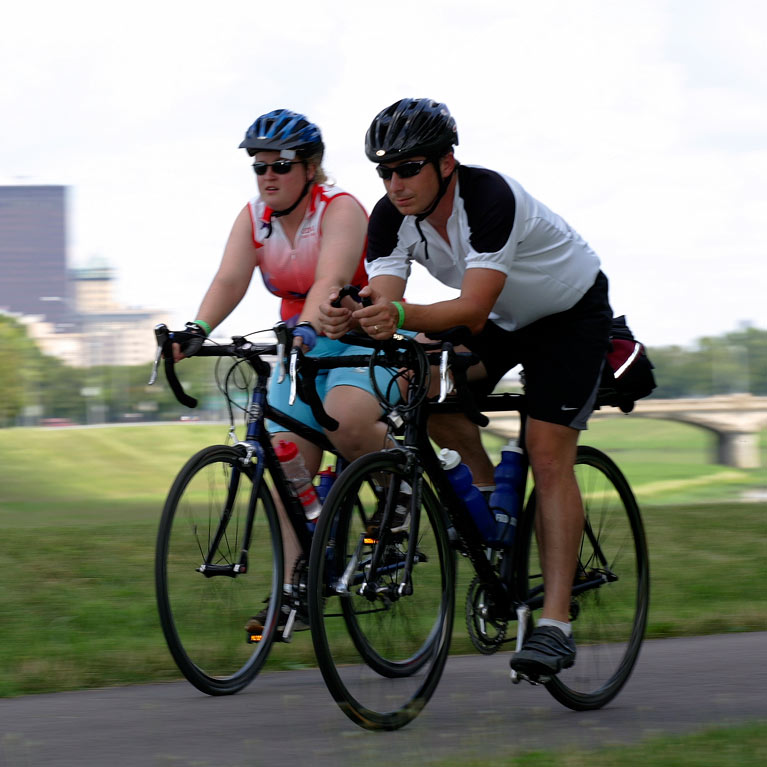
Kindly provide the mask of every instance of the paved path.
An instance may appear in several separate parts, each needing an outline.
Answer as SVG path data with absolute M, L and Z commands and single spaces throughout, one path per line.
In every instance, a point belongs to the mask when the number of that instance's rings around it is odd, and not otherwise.
M 524 685 L 512 686 L 508 680 L 508 655 L 450 657 L 442 682 L 424 713 L 406 728 L 392 733 L 371 733 L 357 728 L 334 705 L 317 670 L 264 674 L 239 695 L 219 698 L 205 697 L 185 682 L 115 688 L 0 700 L 0 766 L 5 767 L 193 767 L 273 765 L 332 767 L 339 765 L 428 765 L 439 759 L 455 765 L 479 755 L 497 763 L 515 751 L 573 746 L 592 748 L 605 744 L 633 742 L 648 737 L 767 718 L 767 632 L 647 641 L 631 680 L 617 698 L 601 712 L 576 713 L 562 707 L 543 689 Z

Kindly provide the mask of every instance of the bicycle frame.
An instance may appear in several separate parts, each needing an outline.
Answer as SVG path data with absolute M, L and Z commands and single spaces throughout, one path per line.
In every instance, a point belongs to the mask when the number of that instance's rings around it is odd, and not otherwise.
M 240 348 L 239 356 L 245 360 L 256 376 L 247 411 L 246 434 L 244 439 L 234 444 L 245 449 L 242 459 L 243 471 L 252 468 L 252 484 L 243 543 L 238 561 L 229 565 L 218 565 L 213 561 L 219 544 L 225 534 L 231 511 L 231 501 L 236 495 L 242 472 L 233 471 L 229 480 L 227 502 L 208 550 L 198 570 L 206 577 L 224 576 L 235 577 L 247 571 L 247 556 L 254 522 L 258 491 L 267 470 L 301 548 L 308 558 L 312 537 L 306 523 L 302 506 L 283 470 L 274 450 L 269 432 L 265 427 L 265 419 L 270 419 L 308 441 L 337 456 L 337 467 L 342 469 L 344 462 L 328 439 L 316 431 L 271 406 L 267 399 L 267 386 L 271 373 L 271 366 L 259 355 L 271 352 L 271 346 L 245 348 L 241 343 L 244 339 L 234 339 L 234 344 L 225 346 L 202 346 L 194 356 L 219 357 L 232 355 L 235 348 Z M 194 407 L 197 401 L 183 393 L 174 372 L 170 347 L 176 335 L 167 331 L 164 325 L 155 329 L 158 340 L 158 349 L 165 354 L 167 378 L 179 402 Z
M 459 403 L 448 401 L 441 403 L 432 403 L 407 416 L 402 444 L 394 450 L 402 450 L 402 460 L 410 472 L 417 465 L 419 476 L 426 475 L 434 487 L 446 510 L 449 522 L 462 541 L 462 553 L 466 555 L 494 602 L 497 618 L 501 620 L 517 619 L 543 606 L 542 589 L 528 593 L 527 584 L 515 580 L 515 565 L 526 543 L 517 535 L 511 549 L 507 549 L 500 568 L 496 568 L 488 555 L 489 547 L 483 541 L 470 515 L 448 479 L 428 437 L 427 422 L 430 415 L 463 412 Z M 520 412 L 519 442 L 523 450 L 524 479 L 518 488 L 520 514 L 530 513 L 524 502 L 526 498 L 529 460 L 525 446 L 526 402 L 524 394 L 489 394 L 478 407 L 484 412 Z M 585 519 L 585 533 L 592 543 L 596 555 L 603 569 L 578 574 L 572 593 L 576 595 L 599 587 L 617 578 L 610 570 L 589 522 Z M 414 498 L 411 511 L 411 524 L 417 524 L 417 511 L 420 507 L 420 498 Z M 406 563 L 408 580 L 412 563 Z M 376 558 L 370 569 L 375 572 Z

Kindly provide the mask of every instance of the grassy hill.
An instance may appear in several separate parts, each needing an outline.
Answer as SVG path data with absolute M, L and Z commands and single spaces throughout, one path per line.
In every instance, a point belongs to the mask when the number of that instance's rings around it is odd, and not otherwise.
M 165 494 L 179 468 L 198 448 L 226 440 L 226 428 L 192 423 L 93 428 L 0 430 L 0 565 L 5 576 L 0 596 L 0 668 L 0 696 L 175 678 L 179 676 L 165 646 L 156 614 L 153 577 L 154 539 Z M 622 419 L 596 423 L 583 440 L 609 451 L 635 486 L 642 507 L 651 554 L 652 594 L 649 636 L 767 629 L 767 605 L 763 585 L 766 579 L 767 503 L 740 503 L 744 493 L 766 487 L 765 470 L 741 471 L 710 465 L 707 434 L 679 424 Z M 310 637 L 302 633 L 289 645 L 277 645 L 269 662 L 274 668 L 314 663 Z M 463 624 L 463 601 L 471 575 L 465 563 L 460 565 L 455 644 L 456 651 L 470 651 Z M 487 439 L 491 452 L 500 449 L 501 440 Z

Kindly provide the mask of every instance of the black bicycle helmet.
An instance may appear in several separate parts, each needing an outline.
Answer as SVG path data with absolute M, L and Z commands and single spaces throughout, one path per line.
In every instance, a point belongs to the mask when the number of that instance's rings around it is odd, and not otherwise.
M 368 159 L 376 163 L 397 161 L 409 157 L 421 155 L 430 158 L 441 155 L 459 143 L 456 124 L 446 105 L 430 99 L 416 99 L 406 98 L 398 101 L 382 111 L 375 117 L 366 134 L 365 149 Z
M 249 127 L 239 148 L 245 148 L 252 157 L 257 151 L 276 150 L 296 150 L 300 156 L 305 157 L 322 154 L 324 147 L 320 130 L 303 115 L 284 109 L 277 109 L 261 116 Z

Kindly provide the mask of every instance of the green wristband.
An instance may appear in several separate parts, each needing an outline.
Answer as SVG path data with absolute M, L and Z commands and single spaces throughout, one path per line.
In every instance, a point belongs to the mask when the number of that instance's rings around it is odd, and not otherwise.
M 205 332 L 206 336 L 210 336 L 211 332 L 211 326 L 206 322 L 197 318 L 193 323 L 197 325 Z
M 405 320 L 405 312 L 401 302 L 397 301 L 393 301 L 391 302 L 397 310 L 398 314 L 397 329 L 401 329 L 403 327 Z

